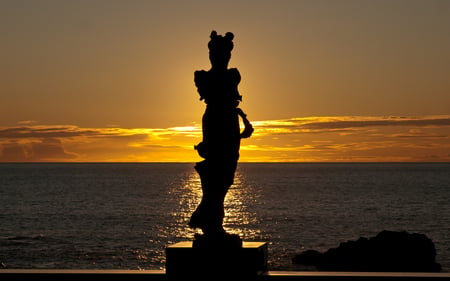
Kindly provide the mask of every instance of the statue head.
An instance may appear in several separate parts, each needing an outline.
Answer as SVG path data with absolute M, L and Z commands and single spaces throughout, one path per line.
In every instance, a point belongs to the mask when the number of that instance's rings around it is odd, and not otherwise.
M 234 37 L 233 33 L 229 32 L 226 33 L 225 36 L 219 35 L 213 30 L 210 36 L 210 40 L 208 44 L 209 52 L 209 57 L 213 68 L 220 69 L 227 69 L 229 61 L 231 57 L 231 52 L 234 46 L 232 41 Z

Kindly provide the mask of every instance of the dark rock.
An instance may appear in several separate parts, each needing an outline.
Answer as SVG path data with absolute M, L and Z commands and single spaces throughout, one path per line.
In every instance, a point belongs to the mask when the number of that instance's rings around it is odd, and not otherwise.
M 295 255 L 292 261 L 294 264 L 311 265 L 317 265 L 323 262 L 323 254 L 315 250 L 307 250 L 299 254 Z
M 296 255 L 291 262 L 296 264 L 311 265 L 315 266 L 318 270 L 331 271 L 352 271 L 393 272 L 437 272 L 441 271 L 441 265 L 435 261 L 436 253 L 434 243 L 424 234 L 388 231 L 384 230 L 374 237 L 370 238 L 366 238 L 362 237 L 355 241 L 349 241 L 340 243 L 339 247 L 330 249 L 323 253 L 312 250 L 308 250 Z

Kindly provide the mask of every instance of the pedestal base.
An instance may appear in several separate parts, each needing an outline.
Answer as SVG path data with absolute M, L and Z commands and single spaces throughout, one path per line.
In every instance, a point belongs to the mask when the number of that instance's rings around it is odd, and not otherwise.
M 221 277 L 238 276 L 244 276 L 248 277 L 260 275 L 268 270 L 267 266 L 268 252 L 267 242 L 242 242 L 242 247 L 238 248 L 219 244 L 208 247 L 192 247 L 192 241 L 182 241 L 166 247 L 166 273 L 168 277 L 190 277 L 194 278 L 201 277 L 209 277 L 213 280 Z

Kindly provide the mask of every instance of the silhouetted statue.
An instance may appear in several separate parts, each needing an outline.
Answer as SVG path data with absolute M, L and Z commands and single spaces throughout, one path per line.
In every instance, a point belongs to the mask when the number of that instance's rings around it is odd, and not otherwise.
M 203 233 L 202 239 L 216 240 L 226 238 L 239 239 L 238 235 L 231 235 L 223 230 L 224 208 L 224 200 L 229 188 L 233 183 L 238 160 L 241 138 L 247 138 L 252 134 L 253 128 L 243 112 L 238 106 L 243 99 L 238 90 L 238 85 L 241 79 L 239 71 L 235 68 L 227 69 L 233 47 L 233 41 L 234 35 L 229 31 L 224 36 L 218 35 L 216 31 L 212 31 L 208 45 L 209 51 L 209 58 L 212 66 L 210 70 L 195 71 L 194 80 L 200 97 L 206 104 L 206 108 L 202 118 L 202 129 L 203 139 L 195 148 L 204 160 L 195 164 L 195 168 L 200 176 L 203 194 L 200 204 L 190 218 L 189 224 L 190 228 L 200 228 Z M 243 120 L 245 127 L 242 133 L 240 132 L 239 115 Z

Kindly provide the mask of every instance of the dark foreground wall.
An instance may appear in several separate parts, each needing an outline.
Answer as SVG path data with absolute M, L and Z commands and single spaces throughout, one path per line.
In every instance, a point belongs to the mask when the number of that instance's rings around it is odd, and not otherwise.
M 154 281 L 165 280 L 170 281 L 175 279 L 169 279 L 163 270 L 28 270 L 4 269 L 0 271 L 0 280 L 4 281 L 11 280 L 43 280 L 59 280 L 63 281 L 82 280 L 80 281 L 93 280 L 129 281 L 140 280 Z M 276 280 L 285 281 L 290 280 L 313 281 L 339 281 L 350 280 L 375 281 L 380 280 L 384 281 L 391 280 L 395 281 L 406 280 L 412 280 L 416 281 L 428 280 L 439 281 L 450 280 L 450 273 L 409 273 L 355 272 L 309 272 L 287 271 L 269 271 L 254 278 L 251 280 L 272 281 Z M 220 272 L 215 276 L 211 276 L 210 280 L 222 280 Z M 236 280 L 244 280 L 240 276 L 236 276 Z M 176 280 L 186 280 L 182 278 Z

